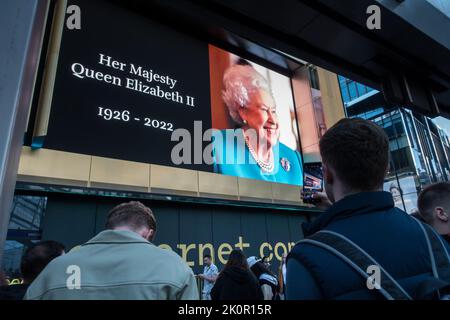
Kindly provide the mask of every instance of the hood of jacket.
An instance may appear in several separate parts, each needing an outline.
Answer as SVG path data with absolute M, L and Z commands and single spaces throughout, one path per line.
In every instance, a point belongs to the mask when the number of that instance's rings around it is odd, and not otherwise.
M 303 223 L 302 226 L 304 236 L 307 237 L 324 228 L 332 222 L 337 220 L 346 218 L 357 215 L 369 214 L 388 210 L 394 208 L 395 205 L 391 193 L 382 191 L 378 191 L 376 192 L 363 192 L 347 196 L 335 203 L 312 222 L 310 223 Z

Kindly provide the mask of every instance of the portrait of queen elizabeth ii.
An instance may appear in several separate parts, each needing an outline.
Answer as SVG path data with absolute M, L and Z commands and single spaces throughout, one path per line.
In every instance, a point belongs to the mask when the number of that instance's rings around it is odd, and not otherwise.
M 274 97 L 268 82 L 264 76 L 245 60 L 241 59 L 225 70 L 223 77 L 222 98 L 235 128 L 216 130 L 213 139 L 213 150 L 214 172 L 229 175 L 295 185 L 302 185 L 302 163 L 300 153 L 280 141 L 280 123 L 277 108 L 283 107 L 276 105 Z

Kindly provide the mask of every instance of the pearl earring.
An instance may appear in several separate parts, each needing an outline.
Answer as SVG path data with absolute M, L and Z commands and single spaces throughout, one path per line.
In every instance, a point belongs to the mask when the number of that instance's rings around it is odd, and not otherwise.
M 247 124 L 247 120 L 244 119 L 243 122 L 245 125 Z

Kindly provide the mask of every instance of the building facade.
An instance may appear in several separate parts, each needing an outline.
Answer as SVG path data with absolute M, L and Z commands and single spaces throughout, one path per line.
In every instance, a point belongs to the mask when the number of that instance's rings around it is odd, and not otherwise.
M 445 131 L 438 126 L 429 118 L 411 111 L 401 106 L 390 106 L 385 103 L 381 92 L 339 75 L 339 83 L 341 90 L 342 98 L 347 117 L 359 117 L 373 121 L 382 127 L 388 135 L 390 142 L 390 168 L 383 188 L 392 193 L 397 206 L 409 213 L 416 211 L 417 196 L 421 189 L 428 184 L 443 181 L 450 181 L 450 147 L 449 138 Z

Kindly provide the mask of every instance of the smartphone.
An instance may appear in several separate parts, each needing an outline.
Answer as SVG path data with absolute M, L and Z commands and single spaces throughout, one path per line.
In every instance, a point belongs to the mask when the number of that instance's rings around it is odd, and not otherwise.
M 303 194 L 303 203 L 315 204 L 318 200 L 313 198 L 312 195 L 315 193 L 323 191 L 323 179 L 322 162 L 312 162 L 310 163 L 305 163 L 304 166 Z

